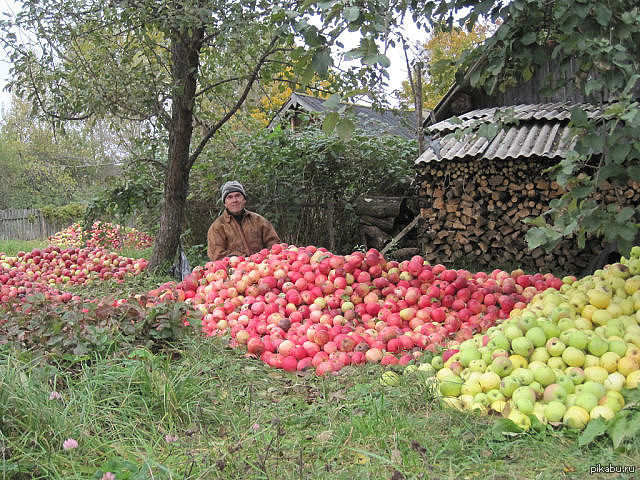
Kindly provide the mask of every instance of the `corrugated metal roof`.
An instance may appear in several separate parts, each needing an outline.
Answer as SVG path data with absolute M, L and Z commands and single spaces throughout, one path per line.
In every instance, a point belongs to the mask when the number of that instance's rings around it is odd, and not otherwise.
M 578 107 L 588 112 L 588 116 L 593 116 L 598 114 L 597 108 L 592 105 L 584 104 L 556 103 L 548 103 L 546 104 L 524 104 L 507 107 L 478 109 L 458 116 L 462 123 L 457 123 L 449 119 L 436 123 L 428 128 L 432 132 L 453 131 L 468 127 L 478 122 L 493 122 L 496 116 L 496 112 L 499 112 L 502 121 L 506 123 L 512 123 L 531 120 L 546 120 L 550 121 L 559 120 L 569 120 L 571 116 L 571 109 Z
M 468 158 L 490 160 L 496 159 L 540 157 L 551 158 L 561 158 L 573 143 L 571 130 L 567 125 L 571 115 L 571 109 L 577 106 L 588 112 L 588 116 L 594 116 L 599 113 L 595 107 L 585 104 L 579 105 L 564 103 L 551 103 L 547 104 L 519 105 L 511 107 L 491 108 L 472 111 L 459 116 L 462 123 L 457 123 L 447 120 L 435 124 L 428 129 L 432 136 L 430 147 L 416 160 L 416 164 L 438 161 Z M 481 125 L 498 121 L 501 120 L 505 128 L 501 129 L 491 141 L 478 135 L 478 129 Z
M 409 111 L 383 110 L 375 110 L 370 107 L 359 105 L 351 105 L 354 115 L 359 127 L 367 131 L 374 133 L 384 133 L 401 136 L 410 139 L 416 138 L 415 127 L 416 129 L 416 117 L 415 112 Z M 323 112 L 328 110 L 324 103 L 326 100 L 308 95 L 297 93 L 293 93 L 288 101 L 271 121 L 268 128 L 271 128 L 280 121 L 285 112 L 291 109 L 302 109 L 308 112 Z

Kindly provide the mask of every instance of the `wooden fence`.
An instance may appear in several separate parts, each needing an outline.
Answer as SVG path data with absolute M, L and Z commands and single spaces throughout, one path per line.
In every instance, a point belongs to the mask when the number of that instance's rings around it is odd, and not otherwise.
M 11 210 L 0 210 L 0 240 L 42 240 L 66 227 L 66 225 L 58 225 L 50 223 L 45 219 L 43 214 L 38 209 L 13 209 Z

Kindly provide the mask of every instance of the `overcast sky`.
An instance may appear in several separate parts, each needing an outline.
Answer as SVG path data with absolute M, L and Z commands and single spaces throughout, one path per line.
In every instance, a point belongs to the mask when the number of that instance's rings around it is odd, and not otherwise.
M 406 79 L 407 73 L 404 56 L 400 47 L 388 53 L 391 63 L 391 65 L 388 70 L 390 74 L 390 91 L 400 88 L 402 81 Z M 0 47 L 0 117 L 3 117 L 3 111 L 7 109 L 10 103 L 10 95 L 3 90 L 9 78 L 9 70 L 10 66 L 4 50 Z M 0 16 L 5 12 L 15 12 L 17 8 L 14 0 L 0 0 Z M 411 33 L 411 39 L 413 43 L 426 39 L 426 34 L 419 32 L 413 25 L 407 26 L 407 31 Z M 348 45 L 348 38 L 344 43 Z

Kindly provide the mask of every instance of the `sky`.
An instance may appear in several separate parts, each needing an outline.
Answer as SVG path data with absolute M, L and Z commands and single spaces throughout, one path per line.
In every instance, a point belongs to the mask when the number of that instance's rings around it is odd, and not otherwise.
M 392 65 L 387 69 L 390 75 L 389 84 L 389 92 L 400 88 L 402 83 L 407 77 L 407 71 L 404 56 L 401 48 L 397 48 L 387 53 Z M 10 77 L 9 71 L 10 65 L 4 49 L 0 47 L 0 118 L 3 117 L 10 104 L 10 95 L 4 89 Z M 16 3 L 12 0 L 0 0 L 0 15 L 6 12 L 15 12 L 17 9 Z M 419 41 L 426 38 L 426 34 L 417 30 L 415 26 L 411 24 L 406 27 L 413 41 Z M 343 40 L 346 45 L 352 44 L 355 46 L 356 36 L 352 35 L 354 40 L 347 38 Z

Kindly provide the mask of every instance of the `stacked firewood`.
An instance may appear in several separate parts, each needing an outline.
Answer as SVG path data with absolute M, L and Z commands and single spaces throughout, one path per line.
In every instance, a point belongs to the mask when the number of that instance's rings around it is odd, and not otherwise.
M 357 198 L 354 203 L 354 210 L 358 218 L 362 237 L 361 242 L 365 247 L 383 250 L 406 225 L 410 223 L 419 211 L 416 198 L 397 196 L 385 196 L 365 195 Z M 392 257 L 397 258 L 409 257 L 418 253 L 417 240 L 417 235 L 413 234 L 402 235 L 402 240 L 398 240 L 398 245 L 394 245 Z
M 453 262 L 463 259 L 479 266 L 517 265 L 543 271 L 561 270 L 567 272 L 579 272 L 588 264 L 591 258 L 602 250 L 603 244 L 599 239 L 589 238 L 585 249 L 580 251 L 574 239 L 563 240 L 550 254 L 539 247 L 533 250 L 527 248 L 525 234 L 530 226 L 524 219 L 537 217 L 548 209 L 549 201 L 561 195 L 563 190 L 543 172 L 551 165 L 550 160 L 537 161 L 451 161 L 426 163 L 418 166 L 419 194 L 422 201 L 421 210 L 426 225 L 419 233 L 420 245 L 426 259 L 433 263 Z M 627 204 L 635 206 L 640 202 L 640 184 L 631 184 L 621 192 Z M 605 187 L 602 192 L 612 201 L 620 191 L 614 191 L 613 187 Z

